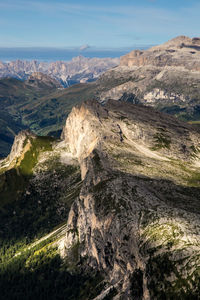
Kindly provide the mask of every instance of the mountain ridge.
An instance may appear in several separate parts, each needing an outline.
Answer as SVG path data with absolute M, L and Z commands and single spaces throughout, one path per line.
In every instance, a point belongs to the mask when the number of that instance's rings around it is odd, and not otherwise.
M 142 106 L 120 103 L 110 99 L 104 107 L 94 101 L 85 103 L 78 107 L 73 109 L 66 123 L 64 134 L 65 140 L 73 154 L 79 159 L 82 173 L 83 184 L 79 198 L 73 204 L 70 211 L 68 221 L 68 231 L 59 246 L 62 257 L 70 255 L 71 247 L 78 242 L 80 259 L 86 257 L 88 263 L 92 268 L 97 268 L 107 275 L 111 284 L 107 290 L 107 294 L 114 286 L 119 294 L 113 299 L 133 299 L 137 296 L 141 299 L 159 299 L 163 297 L 176 297 L 182 299 L 190 294 L 189 289 L 184 293 L 182 287 L 178 288 L 176 276 L 170 268 L 170 279 L 163 280 L 155 275 L 163 272 L 161 261 L 166 259 L 167 269 L 173 261 L 178 264 L 179 258 L 186 259 L 182 245 L 184 239 L 180 232 L 181 228 L 186 232 L 185 222 L 192 220 L 193 225 L 198 227 L 198 217 L 192 207 L 195 202 L 198 207 L 198 192 L 189 207 L 181 186 L 187 186 L 187 175 L 181 174 L 182 170 L 174 161 L 184 162 L 193 168 L 193 162 L 199 161 L 199 155 L 193 156 L 193 147 L 198 150 L 199 144 L 199 133 L 183 123 L 179 123 L 172 117 L 166 115 L 163 122 L 164 115 Z M 172 237 L 172 248 L 166 246 L 173 227 L 176 226 L 177 233 L 175 245 Z M 185 142 L 192 138 L 192 131 L 196 137 L 187 147 L 182 147 Z M 195 248 L 199 243 L 194 242 L 196 246 L 185 251 L 197 255 Z M 176 201 L 166 195 L 167 190 L 174 195 Z M 176 288 L 167 288 L 167 282 L 171 282 Z M 78 135 L 74 137 L 74 130 L 77 126 Z M 191 215 L 187 220 L 184 210 Z M 154 214 L 153 219 L 148 219 L 148 214 Z M 194 240 L 199 240 L 197 229 Z M 187 137 L 187 129 L 191 135 Z M 162 235 L 166 236 L 161 243 L 162 239 Z M 186 175 L 186 182 L 182 179 Z M 152 229 L 154 238 L 152 239 Z M 179 193 L 183 193 L 181 197 Z M 161 268 L 158 272 L 157 268 Z
M 66 263 L 61 269 L 74 274 L 90 274 L 92 281 L 99 274 L 98 287 L 94 284 L 95 295 L 88 296 L 89 299 L 104 299 L 108 297 L 115 299 L 185 299 L 199 297 L 200 276 L 198 270 L 200 264 L 199 257 L 199 169 L 199 143 L 200 133 L 188 124 L 178 121 L 172 116 L 161 113 L 149 107 L 110 100 L 103 106 L 94 99 L 78 105 L 72 109 L 64 127 L 61 140 L 32 136 L 27 132 L 16 138 L 12 160 L 20 163 L 16 166 L 14 162 L 9 170 L 9 158 L 1 163 L 0 184 L 2 199 L 6 200 L 5 177 L 28 176 L 18 192 L 18 201 L 11 202 L 13 212 L 15 206 L 22 201 L 23 205 L 34 205 L 40 216 L 50 201 L 54 209 L 50 214 L 60 229 L 52 241 L 45 240 L 45 250 L 38 240 L 38 247 L 44 256 L 55 251 L 53 255 L 59 255 L 60 259 Z M 31 264 L 33 275 L 35 271 L 33 260 L 38 250 L 33 248 L 33 252 L 25 259 L 24 264 L 28 269 Z M 18 227 L 22 221 L 19 209 L 15 215 L 9 215 L 10 222 L 18 221 Z M 48 222 L 48 214 L 45 213 L 45 226 L 54 234 L 55 230 Z M 44 227 L 43 223 L 38 224 L 34 214 L 32 217 L 39 231 Z M 72 299 L 82 299 L 80 294 L 76 295 L 74 290 L 71 294 Z M 18 149 L 17 145 L 20 139 L 23 146 Z M 12 285 L 19 284 L 19 277 Z M 66 225 L 58 224 L 65 219 Z M 48 179 L 48 189 L 44 187 Z M 4 225 L 7 219 L 1 218 Z M 69 289 L 67 281 L 64 288 Z M 36 204 L 35 197 L 40 201 Z M 5 213 L 5 207 L 0 213 Z M 55 245 L 58 250 L 53 250 Z

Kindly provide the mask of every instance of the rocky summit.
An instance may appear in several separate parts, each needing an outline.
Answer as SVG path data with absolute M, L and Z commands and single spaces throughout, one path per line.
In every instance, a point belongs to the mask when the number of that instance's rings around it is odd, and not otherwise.
M 12 285 L 12 295 L 22 295 L 29 299 L 30 291 L 25 287 L 33 282 L 36 287 L 31 290 L 31 297 L 57 299 L 199 299 L 200 281 L 199 262 L 200 240 L 199 234 L 200 156 L 200 133 L 190 125 L 182 122 L 169 115 L 155 111 L 150 107 L 111 100 L 102 105 L 95 100 L 91 100 L 74 107 L 66 121 L 60 140 L 35 136 L 26 131 L 16 138 L 11 155 L 1 162 L 0 177 L 0 218 L 1 222 L 0 241 L 4 248 L 1 254 L 0 277 L 2 295 L 8 297 L 9 292 L 8 285 Z M 9 181 L 13 183 L 8 189 Z M 16 228 L 14 232 L 9 228 Z
M 165 67 L 166 66 L 183 67 L 186 69 L 196 71 L 200 71 L 200 38 L 191 38 L 184 36 L 179 36 L 161 45 L 156 46 L 144 51 L 135 50 L 126 55 L 121 57 L 120 64 L 122 66 L 130 66 L 128 67 L 137 66 L 142 66 L 149 65 Z

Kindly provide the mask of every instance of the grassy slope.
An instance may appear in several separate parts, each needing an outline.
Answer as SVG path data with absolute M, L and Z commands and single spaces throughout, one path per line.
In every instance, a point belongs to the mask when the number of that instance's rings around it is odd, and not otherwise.
M 91 83 L 89 84 L 78 84 L 63 90 L 59 90 L 49 95 L 42 97 L 35 102 L 29 104 L 24 107 L 23 123 L 30 127 L 31 130 L 36 132 L 40 134 L 49 134 L 49 132 L 60 130 L 64 124 L 65 121 L 73 106 L 83 101 L 88 99 L 93 98 L 96 91 L 96 83 Z
M 0 112 L 0 158 L 3 157 L 7 156 L 10 150 L 14 140 L 14 136 L 20 131 L 26 128 L 25 127 L 20 121 L 18 121 L 13 119 L 13 116 L 3 109 Z
M 9 153 L 14 137 L 18 132 L 27 127 L 27 126 L 23 124 L 22 118 L 23 112 L 23 107 L 25 103 L 32 103 L 37 100 L 37 98 L 41 97 L 47 93 L 47 89 L 36 89 L 19 80 L 12 78 L 6 78 L 0 80 L 0 139 L 0 157 L 5 157 Z M 53 87 L 52 89 L 48 90 L 49 93 L 56 89 L 54 89 Z

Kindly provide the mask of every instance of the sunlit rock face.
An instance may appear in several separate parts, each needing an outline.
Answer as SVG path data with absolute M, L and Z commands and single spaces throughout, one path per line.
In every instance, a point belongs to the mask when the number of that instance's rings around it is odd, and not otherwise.
M 99 125 L 98 112 L 96 114 L 92 114 L 97 106 L 98 109 L 99 105 L 95 100 L 92 104 L 94 106 L 94 110 L 91 110 L 91 108 L 84 104 L 79 107 L 73 107 L 71 115 L 67 118 L 66 125 L 63 131 L 63 136 L 67 144 L 69 144 L 70 150 L 73 154 L 81 160 L 89 155 L 97 145 L 98 143 L 100 131 Z
M 170 295 L 171 299 L 190 296 L 197 297 L 199 292 L 199 252 L 200 248 L 199 225 L 199 183 L 198 179 L 199 166 L 199 134 L 189 126 L 176 120 L 172 117 L 154 111 L 150 108 L 110 100 L 104 107 L 93 101 L 85 103 L 73 109 L 64 128 L 62 137 L 71 151 L 79 160 L 82 170 L 83 185 L 79 196 L 72 206 L 69 215 L 66 235 L 60 242 L 59 247 L 62 257 L 69 257 L 75 246 L 78 247 L 78 260 L 102 272 L 109 282 L 99 299 L 108 294 L 112 288 L 116 289 L 115 299 L 162 299 Z
M 14 252 L 11 260 L 4 260 L 14 272 L 7 280 L 21 276 L 24 284 L 24 275 L 29 270 L 32 278 L 33 271 L 45 287 L 47 282 L 43 272 L 52 278 L 59 253 L 63 259 L 52 280 L 52 286 L 62 278 L 64 270 L 70 273 L 72 283 L 74 274 L 86 276 L 98 272 L 99 277 L 103 278 L 93 299 L 177 299 L 200 299 L 200 282 L 199 267 L 200 235 L 199 203 L 200 187 L 200 132 L 188 124 L 179 121 L 171 116 L 155 111 L 151 106 L 156 106 L 162 102 L 183 105 L 197 104 L 199 87 L 199 72 L 180 66 L 162 65 L 149 65 L 147 60 L 142 66 L 121 66 L 109 71 L 99 79 L 97 94 L 102 105 L 95 100 L 86 102 L 74 108 L 66 121 L 60 141 L 47 137 L 35 136 L 28 132 L 22 132 L 16 138 L 10 156 L 0 163 L 0 172 L 1 230 L 6 238 L 15 234 L 15 228 L 26 237 L 31 232 L 31 244 L 25 245 Z M 41 259 L 42 252 L 50 263 L 52 250 L 56 259 L 46 270 L 46 260 Z M 198 39 L 192 40 L 181 37 L 182 44 L 193 43 L 198 51 Z M 144 55 L 139 51 L 132 56 L 137 60 Z M 5 214 L 8 204 L 12 205 L 7 218 Z M 66 292 L 68 283 L 64 280 L 62 288 Z M 165 50 L 161 47 L 151 50 L 160 52 Z M 85 287 L 93 291 L 87 280 Z M 34 80 L 43 75 L 37 73 Z M 188 47 L 182 45 L 180 51 Z M 129 104 L 130 100 L 138 105 Z M 80 299 L 84 298 L 81 290 Z M 17 293 L 20 287 L 16 284 Z M 13 246 L 13 238 L 9 242 Z M 56 277 L 61 272 L 62 277 Z M 36 237 L 41 240 L 35 242 Z

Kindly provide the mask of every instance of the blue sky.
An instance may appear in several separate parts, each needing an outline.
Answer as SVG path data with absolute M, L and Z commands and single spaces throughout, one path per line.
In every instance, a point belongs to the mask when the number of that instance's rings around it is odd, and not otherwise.
M 65 1 L 61 0 L 0 0 L 0 47 L 77 47 L 86 44 L 100 48 L 114 48 L 156 44 L 164 42 L 178 35 L 199 36 L 200 22 L 200 0 L 140 0 L 136 1 L 132 0 L 92 0 Z

